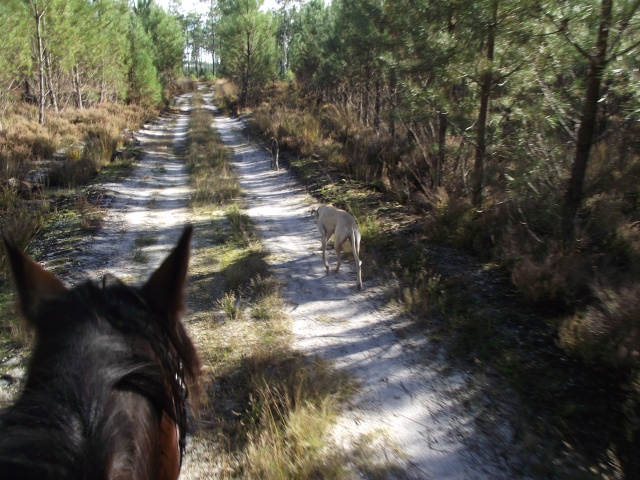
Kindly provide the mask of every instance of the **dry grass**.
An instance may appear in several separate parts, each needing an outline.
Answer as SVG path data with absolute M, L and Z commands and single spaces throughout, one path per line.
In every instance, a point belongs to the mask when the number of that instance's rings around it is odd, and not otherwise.
M 7 282 L 4 285 L 0 284 L 0 354 L 3 354 L 6 347 L 26 346 L 30 345 L 33 339 L 33 331 L 29 328 L 19 312 L 15 303 L 15 298 L 12 291 Z
M 123 135 L 123 131 L 137 129 L 145 119 L 155 116 L 155 112 L 131 105 L 99 104 L 85 110 L 65 109 L 60 116 L 49 114 L 45 126 L 38 124 L 36 106 L 20 103 L 3 116 L 0 134 L 0 230 L 32 253 L 42 252 L 40 237 L 53 229 L 57 235 L 53 242 L 70 242 L 82 232 L 98 228 L 104 215 L 100 195 L 82 188 L 107 165 L 111 166 L 110 160 L 114 149 L 125 147 L 131 135 Z M 0 296 L 0 327 L 11 343 L 27 344 L 30 338 L 21 321 L 15 321 L 8 281 L 3 278 L 0 282 L 0 290 L 8 293 Z M 4 271 L 4 253 L 0 257 L 0 270 Z M 75 187 L 70 191 L 50 187 L 70 187 Z M 52 224 L 62 220 L 64 228 Z M 17 189 L 10 185 L 21 185 Z
M 239 290 L 224 290 L 216 300 L 211 302 L 210 292 L 228 284 L 227 278 L 229 265 L 238 265 L 234 258 L 247 256 L 241 251 L 255 249 L 255 240 L 246 241 L 256 235 L 244 226 L 239 230 L 225 217 L 226 228 L 221 229 L 219 223 L 209 225 L 210 232 L 200 232 L 214 239 L 213 245 L 195 250 L 192 261 L 190 307 L 193 314 L 189 324 L 191 335 L 196 339 L 208 381 L 208 405 L 202 412 L 189 447 L 195 456 L 205 452 L 205 457 L 185 464 L 182 475 L 187 479 L 210 478 L 215 471 L 215 478 L 309 478 L 309 472 L 328 472 L 315 478 L 346 478 L 334 474 L 344 462 L 335 461 L 339 451 L 332 447 L 328 432 L 339 407 L 339 400 L 348 393 L 348 382 L 344 376 L 336 374 L 327 363 L 319 360 L 310 361 L 291 350 L 288 318 L 284 315 L 279 283 L 266 271 L 257 277 L 252 269 L 241 268 L 244 278 L 233 283 L 248 286 Z
M 214 84 L 214 97 L 216 105 L 223 111 L 229 113 L 238 114 L 239 89 L 236 84 L 225 79 L 217 79 Z
M 215 301 L 215 307 L 222 311 L 224 315 L 224 317 L 227 321 L 242 320 L 245 314 L 246 308 L 241 298 L 236 299 L 236 295 L 234 291 L 225 293 L 220 299 Z
M 193 192 L 190 203 L 195 207 L 213 204 L 221 205 L 238 197 L 240 193 L 240 187 L 230 168 L 227 158 L 227 151 L 217 133 L 210 126 L 213 119 L 212 114 L 198 107 L 191 115 L 189 125 L 189 140 L 186 163 L 190 174 L 190 182 Z
M 80 224 L 83 229 L 88 231 L 97 230 L 102 225 L 102 221 L 106 214 L 106 209 L 102 207 L 102 195 L 98 195 L 97 198 L 90 200 L 87 195 L 81 195 L 76 201 L 75 208 L 80 218 Z
M 318 403 L 306 400 L 307 393 L 300 390 L 306 386 L 299 382 L 292 387 L 299 389 L 292 398 L 288 393 L 276 390 L 265 382 L 256 392 L 261 404 L 262 416 L 260 429 L 250 434 L 242 463 L 246 465 L 242 475 L 246 478 L 267 479 L 279 478 L 294 479 L 323 478 L 328 479 L 351 478 L 343 452 L 328 447 L 328 433 L 336 415 L 335 403 L 329 398 L 325 398 Z
M 43 199 L 24 200 L 15 190 L 8 189 L 0 189 L 0 231 L 14 239 L 19 245 L 24 246 L 42 223 L 43 218 L 48 210 L 49 206 L 47 201 Z
M 189 448 L 198 461 L 187 461 L 181 475 L 185 478 L 262 478 L 269 479 L 344 478 L 345 464 L 329 436 L 329 429 L 339 409 L 340 400 L 349 393 L 348 379 L 333 371 L 327 362 L 305 359 L 291 349 L 289 323 L 284 311 L 280 284 L 269 272 L 266 256 L 251 220 L 235 201 L 236 195 L 191 203 L 193 207 L 213 221 L 201 226 L 200 236 L 211 240 L 194 251 L 190 269 L 191 280 L 190 309 L 192 315 L 189 326 L 192 335 L 197 341 L 208 382 L 209 405 L 203 411 Z M 203 117 L 189 129 L 191 145 L 216 135 L 203 128 L 210 125 L 212 119 Z M 212 191 L 217 185 L 216 174 L 202 179 L 202 188 Z M 205 161 L 207 166 L 225 164 L 225 150 L 213 161 Z
M 254 117 L 257 125 L 267 136 L 275 136 L 283 147 L 298 151 L 304 155 L 310 155 L 315 153 L 315 148 L 322 138 L 322 132 L 320 120 L 314 112 L 302 112 L 283 106 L 279 106 L 269 110 L 261 109 L 256 111 Z
M 34 107 L 23 105 L 20 111 L 12 112 L 3 119 L 3 129 L 0 133 L 0 140 L 3 147 L 0 151 L 1 175 L 23 174 L 25 169 L 38 160 L 51 159 L 55 150 L 76 145 L 82 145 L 82 156 L 99 163 L 109 161 L 111 154 L 116 147 L 123 147 L 121 133 L 124 129 L 135 129 L 154 113 L 136 106 L 126 106 L 115 104 L 100 104 L 83 110 L 70 109 L 63 111 L 59 117 L 51 116 L 44 126 L 37 123 Z M 78 160 L 72 156 L 69 160 Z

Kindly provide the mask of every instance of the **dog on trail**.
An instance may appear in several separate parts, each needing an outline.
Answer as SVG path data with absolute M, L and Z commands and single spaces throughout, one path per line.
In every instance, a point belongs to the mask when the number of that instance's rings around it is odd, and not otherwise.
M 329 272 L 329 265 L 326 258 L 326 245 L 331 236 L 334 235 L 334 246 L 337 256 L 337 265 L 334 272 L 338 272 L 341 262 L 340 252 L 342 244 L 347 240 L 349 240 L 356 265 L 358 290 L 362 289 L 360 250 L 361 235 L 354 217 L 344 210 L 328 205 L 324 205 L 317 208 L 311 208 L 311 214 L 315 216 L 321 236 L 322 248 L 322 258 L 326 268 Z
M 276 168 L 274 169 L 279 170 L 279 164 L 278 160 L 279 154 L 279 147 L 277 139 L 272 136 L 268 143 L 269 149 L 271 156 L 271 168 Z

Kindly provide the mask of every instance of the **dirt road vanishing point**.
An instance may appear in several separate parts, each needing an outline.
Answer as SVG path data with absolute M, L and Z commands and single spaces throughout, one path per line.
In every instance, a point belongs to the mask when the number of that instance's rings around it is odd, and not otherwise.
M 268 151 L 246 139 L 241 121 L 216 114 L 214 126 L 234 153 L 232 161 L 246 195 L 248 213 L 257 225 L 265 247 L 272 255 L 271 268 L 283 283 L 283 293 L 292 325 L 295 348 L 310 356 L 320 356 L 333 361 L 336 368 L 348 370 L 358 380 L 359 390 L 334 429 L 336 441 L 348 451 L 362 435 L 369 435 L 375 451 L 401 466 L 403 471 L 392 478 L 448 480 L 467 479 L 485 480 L 527 478 L 514 470 L 516 464 L 510 444 L 511 433 L 507 422 L 493 419 L 492 436 L 487 436 L 478 427 L 477 418 L 484 414 L 482 406 L 467 402 L 472 394 L 466 374 L 449 368 L 426 337 L 401 338 L 395 332 L 407 325 L 407 320 L 385 305 L 384 289 L 373 280 L 365 280 L 363 291 L 358 293 L 351 256 L 338 273 L 326 272 L 321 259 L 319 232 L 308 210 L 316 203 L 287 169 L 271 170 Z M 142 282 L 165 256 L 190 220 L 188 177 L 182 160 L 174 154 L 174 148 L 185 143 L 191 94 L 178 97 L 176 104 L 181 113 L 162 117 L 144 127 L 137 135 L 144 153 L 133 174 L 121 182 L 102 185 L 108 193 L 108 213 L 103 227 L 80 245 L 73 257 L 73 274 L 63 280 L 73 285 L 85 278 L 97 279 L 108 272 L 128 282 Z M 131 256 L 141 235 L 153 236 L 153 245 L 144 247 L 145 262 L 131 262 Z M 199 458 L 188 451 L 182 478 L 190 478 L 189 470 L 207 471 L 207 465 L 199 465 Z M 205 107 L 216 112 L 211 95 L 205 95 Z M 327 254 L 331 265 L 335 265 L 335 255 L 331 249 Z

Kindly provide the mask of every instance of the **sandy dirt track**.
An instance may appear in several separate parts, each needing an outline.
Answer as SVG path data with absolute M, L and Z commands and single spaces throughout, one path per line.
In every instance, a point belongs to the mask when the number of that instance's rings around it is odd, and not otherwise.
M 309 208 L 315 204 L 295 177 L 285 169 L 277 171 L 270 168 L 269 154 L 258 144 L 248 141 L 243 134 L 241 120 L 218 116 L 214 124 L 225 144 L 235 151 L 233 163 L 247 197 L 248 213 L 258 226 L 265 247 L 275 258 L 271 264 L 273 271 L 284 283 L 283 291 L 292 321 L 295 347 L 311 357 L 317 355 L 335 362 L 336 368 L 345 369 L 355 375 L 360 386 L 359 392 L 341 419 L 335 433 L 337 440 L 348 449 L 364 434 L 373 433 L 379 440 L 380 458 L 389 458 L 403 466 L 408 479 L 485 479 L 514 478 L 510 468 L 498 461 L 497 453 L 475 427 L 472 414 L 460 406 L 468 395 L 465 375 L 459 372 L 448 372 L 446 365 L 424 337 L 400 338 L 395 332 L 406 326 L 406 321 L 385 306 L 384 289 L 373 280 L 365 279 L 363 292 L 358 292 L 353 257 L 349 254 L 339 273 L 327 272 L 322 262 L 320 236 Z M 332 269 L 337 261 L 333 250 L 328 250 L 328 257 Z
M 135 134 L 143 152 L 142 158 L 131 175 L 125 179 L 116 183 L 103 184 L 108 212 L 101 229 L 78 246 L 78 254 L 74 256 L 74 267 L 69 282 L 74 284 L 85 278 L 97 279 L 108 272 L 129 283 L 139 283 L 145 280 L 161 262 L 175 244 L 186 224 L 190 222 L 188 175 L 185 169 L 183 160 L 174 154 L 175 148 L 183 146 L 186 142 L 190 105 L 190 95 L 183 95 L 176 100 L 180 114 L 161 116 Z M 142 255 L 145 260 L 135 261 L 135 255 Z
M 464 372 L 452 371 L 427 337 L 398 335 L 410 323 L 392 309 L 385 307 L 385 289 L 374 280 L 365 278 L 363 292 L 357 290 L 353 257 L 348 253 L 339 273 L 326 272 L 321 257 L 319 233 L 309 210 L 315 203 L 294 176 L 284 168 L 279 171 L 271 170 L 268 151 L 242 134 L 242 120 L 216 115 L 214 126 L 234 153 L 232 161 L 246 195 L 247 211 L 258 227 L 273 271 L 283 283 L 283 294 L 292 323 L 295 348 L 310 356 L 320 356 L 333 361 L 336 367 L 351 372 L 359 385 L 358 392 L 340 419 L 334 433 L 337 442 L 348 450 L 365 435 L 372 433 L 374 452 L 400 466 L 403 472 L 397 478 L 447 480 L 528 478 L 514 473 L 513 465 L 519 463 L 506 452 L 511 434 L 506 422 L 498 421 L 491 430 L 501 432 L 499 446 L 494 435 L 489 439 L 476 427 L 483 408 L 467 399 L 477 396 Z M 155 269 L 173 246 L 185 224 L 194 220 L 188 206 L 190 193 L 183 161 L 174 154 L 174 149 L 185 143 L 191 95 L 182 95 L 176 102 L 181 113 L 160 118 L 136 134 L 144 153 L 133 174 L 121 182 L 105 185 L 108 211 L 103 228 L 85 240 L 73 255 L 73 274 L 63 280 L 72 286 L 85 278 L 97 279 L 109 272 L 128 282 L 142 282 Z M 215 112 L 210 95 L 205 95 L 205 107 Z M 327 251 L 330 265 L 335 267 L 335 254 L 332 249 Z M 193 457 L 185 459 L 187 464 L 197 464 L 200 460 Z M 136 254 L 145 256 L 145 262 L 132 261 Z M 137 243 L 141 237 L 148 237 L 153 241 Z

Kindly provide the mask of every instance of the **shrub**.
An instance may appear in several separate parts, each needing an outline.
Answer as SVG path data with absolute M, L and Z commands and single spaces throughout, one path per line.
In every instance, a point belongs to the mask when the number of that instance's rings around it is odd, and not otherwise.
M 547 254 L 540 257 L 532 255 L 524 255 L 518 260 L 514 262 L 511 272 L 511 280 L 525 299 L 534 304 L 548 308 L 559 308 L 565 311 L 575 305 L 576 300 L 584 295 L 584 283 L 588 276 L 588 259 L 576 252 L 565 252 L 559 247 L 551 247 Z
M 238 113 L 239 89 L 235 84 L 225 79 L 220 79 L 215 82 L 214 93 L 215 102 L 222 110 L 234 113 Z
M 575 314 L 562 322 L 559 334 L 561 345 L 566 349 L 580 356 L 590 363 L 595 364 L 605 364 L 616 368 L 633 369 L 640 369 L 640 317 L 638 313 L 640 309 L 640 282 L 620 288 L 602 283 L 597 283 L 592 286 L 592 291 L 596 301 L 583 312 Z
M 49 175 L 50 184 L 58 186 L 71 187 L 82 185 L 88 182 L 100 171 L 101 165 L 97 164 L 94 160 L 84 157 L 75 160 L 69 159 L 55 166 L 51 171 Z
M 43 217 L 49 208 L 48 202 L 43 200 L 36 200 L 26 201 L 20 197 L 16 191 L 8 188 L 0 188 L 0 231 L 6 234 L 20 245 L 23 246 L 27 244 L 32 235 L 38 227 Z
M 245 307 L 241 298 L 236 299 L 235 292 L 229 292 L 224 294 L 220 299 L 216 300 L 216 305 L 225 315 L 226 319 L 231 320 L 238 320 L 244 317 Z

